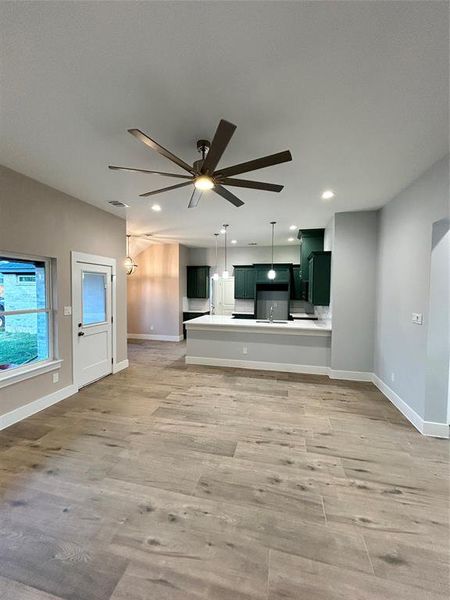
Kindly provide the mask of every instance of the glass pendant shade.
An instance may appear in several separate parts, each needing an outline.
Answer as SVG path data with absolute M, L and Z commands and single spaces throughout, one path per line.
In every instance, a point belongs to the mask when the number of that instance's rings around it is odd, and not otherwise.
M 273 280 L 276 278 L 276 271 L 274 269 L 270 269 L 267 274 L 268 279 Z
M 129 248 L 129 241 L 130 235 L 127 235 L 127 255 L 124 261 L 124 265 L 127 275 L 131 275 L 136 269 L 138 266 L 130 255 Z

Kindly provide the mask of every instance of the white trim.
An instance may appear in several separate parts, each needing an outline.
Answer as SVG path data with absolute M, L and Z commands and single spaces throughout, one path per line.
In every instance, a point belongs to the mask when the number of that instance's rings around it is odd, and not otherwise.
M 305 374 L 328 375 L 328 367 L 311 365 L 302 365 L 283 363 L 275 363 L 260 361 L 255 361 L 231 359 L 186 356 L 185 360 L 186 364 L 226 367 L 261 370 L 287 372 Z
M 25 366 L 16 368 L 9 371 L 0 372 L 0 388 L 2 388 L 39 375 L 55 370 L 60 368 L 63 361 L 59 358 L 58 360 L 42 361 L 35 363 L 36 364 L 31 363 Z
M 152 334 L 140 334 L 128 333 L 127 336 L 128 339 L 135 339 L 148 340 L 159 341 L 178 342 L 182 341 L 185 337 L 183 335 L 175 336 L 166 335 Z
M 450 429 L 449 425 L 442 423 L 423 421 L 423 429 L 421 433 L 426 436 L 449 439 L 450 437 Z
M 113 374 L 115 374 L 129 367 L 129 362 L 127 358 L 126 360 L 120 361 L 120 362 L 116 364 L 114 362 L 113 367 Z
M 331 379 L 336 379 L 357 381 L 368 382 L 372 382 L 373 374 L 369 372 L 350 371 L 340 370 L 334 370 L 330 368 L 328 374 Z
M 76 386 L 72 384 L 48 395 L 40 398 L 25 405 L 6 413 L 0 417 L 0 430 L 4 429 L 49 407 L 69 397 L 78 392 L 78 390 Z
M 444 423 L 427 422 L 423 420 L 421 416 L 417 413 L 405 402 L 384 382 L 375 374 L 373 374 L 372 381 L 377 388 L 381 391 L 408 420 L 418 431 L 424 435 L 428 436 L 446 438 L 450 438 L 450 431 L 449 426 Z
M 75 358 L 76 354 L 76 338 L 73 323 L 73 308 L 75 305 L 75 292 L 76 286 L 74 285 L 75 271 L 75 264 L 78 262 L 111 267 L 112 282 L 111 283 L 111 309 L 112 325 L 111 329 L 112 337 L 112 363 L 113 367 L 111 372 L 114 372 L 114 367 L 117 357 L 117 315 L 116 307 L 117 303 L 116 299 L 117 295 L 116 290 L 116 259 L 108 257 L 75 251 L 71 251 L 71 283 L 72 291 L 71 295 L 72 311 L 72 363 L 73 376 L 74 384 L 77 385 L 76 378 Z

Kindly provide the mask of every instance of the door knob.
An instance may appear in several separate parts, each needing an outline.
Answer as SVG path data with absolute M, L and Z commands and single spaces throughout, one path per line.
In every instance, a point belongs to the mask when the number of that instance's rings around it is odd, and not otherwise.
M 78 332 L 78 336 L 80 337 L 85 335 L 85 333 L 83 332 Z

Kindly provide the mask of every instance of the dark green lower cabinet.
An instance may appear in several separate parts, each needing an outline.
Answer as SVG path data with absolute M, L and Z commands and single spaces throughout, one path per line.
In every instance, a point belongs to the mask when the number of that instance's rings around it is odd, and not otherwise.
M 330 301 L 331 258 L 331 251 L 311 252 L 308 258 L 309 271 L 308 292 L 308 302 L 314 305 L 323 306 L 329 305 Z
M 254 299 L 255 295 L 255 273 L 253 265 L 239 265 L 234 267 L 234 280 L 235 290 L 234 295 L 235 299 Z
M 187 298 L 208 298 L 209 294 L 210 280 L 209 276 L 210 268 L 209 266 L 187 266 Z

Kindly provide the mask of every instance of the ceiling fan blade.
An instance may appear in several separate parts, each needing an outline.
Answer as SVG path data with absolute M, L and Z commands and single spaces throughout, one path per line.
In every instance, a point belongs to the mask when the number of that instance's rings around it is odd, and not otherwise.
M 192 181 L 188 181 L 182 183 L 171 186 L 156 190 L 150 191 L 146 193 L 140 194 L 140 197 L 146 197 L 164 192 L 183 187 L 189 185 L 191 185 Z
M 292 161 L 292 156 L 289 150 L 271 155 L 236 165 L 220 170 L 214 173 L 214 176 L 220 176 L 227 177 L 267 167 L 285 162 Z
M 192 167 L 181 159 L 176 156 L 153 140 L 148 136 L 138 129 L 129 129 L 128 131 L 135 137 L 142 142 L 163 156 L 167 158 L 185 170 L 191 173 L 194 172 Z
M 212 174 L 230 141 L 233 134 L 237 126 L 223 119 L 222 118 L 217 128 L 209 150 L 201 169 L 201 173 L 208 173 Z
M 239 179 L 229 178 L 223 178 L 225 179 L 220 179 L 220 183 L 229 186 L 234 186 L 253 189 L 275 192 L 279 192 L 283 189 L 283 185 L 267 183 L 256 181 L 252 181 Z
M 117 166 L 109 165 L 109 169 L 113 170 L 117 170 L 131 172 L 144 173 L 153 174 L 157 174 L 163 176 L 178 178 L 187 179 L 191 179 L 191 176 L 177 174 L 143 169 L 136 168 L 132 168 Z
M 188 208 L 194 208 L 197 206 L 202 195 L 202 191 L 194 187 L 194 190 L 191 197 L 190 201 L 188 205 Z
M 220 185 L 216 185 L 213 189 L 216 193 L 224 198 L 235 206 L 238 207 L 244 205 L 244 202 L 242 201 L 233 194 L 228 190 L 222 186 Z

